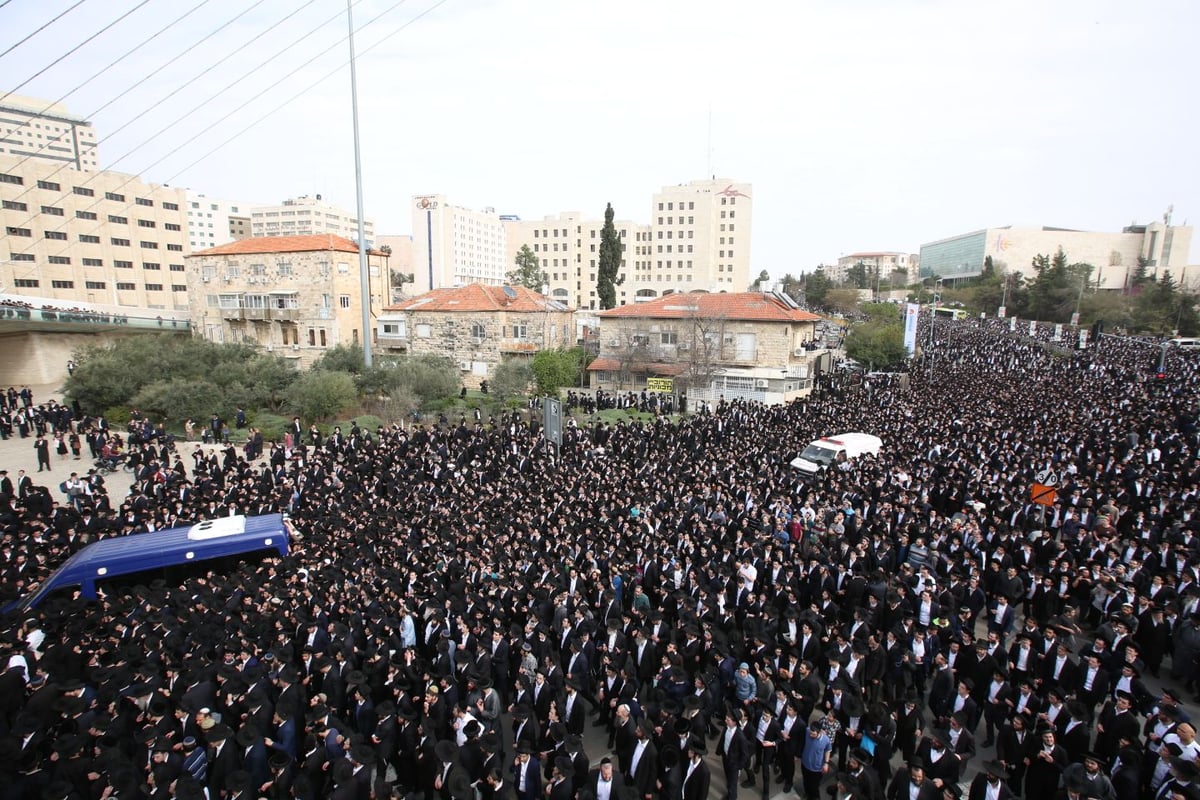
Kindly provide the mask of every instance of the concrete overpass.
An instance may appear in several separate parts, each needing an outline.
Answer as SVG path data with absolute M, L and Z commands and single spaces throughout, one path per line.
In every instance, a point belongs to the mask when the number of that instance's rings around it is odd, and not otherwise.
M 12 385 L 61 383 L 67 376 L 66 363 L 81 349 L 110 342 L 119 337 L 142 334 L 164 334 L 189 335 L 191 331 L 186 309 L 153 309 L 82 304 L 66 307 L 53 299 L 0 294 L 0 389 Z

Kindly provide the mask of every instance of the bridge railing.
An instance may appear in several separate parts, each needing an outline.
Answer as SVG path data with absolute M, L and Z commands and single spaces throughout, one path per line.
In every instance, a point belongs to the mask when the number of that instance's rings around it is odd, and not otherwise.
M 159 329 L 165 332 L 184 332 L 190 329 L 189 320 L 158 316 L 152 317 L 127 315 L 102 311 L 92 311 L 76 309 L 53 309 L 0 305 L 0 322 L 68 324 L 84 326 L 117 326 L 135 329 Z

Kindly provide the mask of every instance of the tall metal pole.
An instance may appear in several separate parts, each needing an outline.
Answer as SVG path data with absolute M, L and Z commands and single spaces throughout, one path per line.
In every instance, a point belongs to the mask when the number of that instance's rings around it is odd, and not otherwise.
M 355 48 L 354 45 L 354 27 L 352 13 L 352 0 L 347 0 L 347 13 L 349 30 L 350 65 L 355 172 L 357 205 L 360 281 L 360 297 L 362 308 L 362 340 L 364 364 L 368 368 L 372 366 L 371 336 L 371 297 L 364 218 L 357 93 Z

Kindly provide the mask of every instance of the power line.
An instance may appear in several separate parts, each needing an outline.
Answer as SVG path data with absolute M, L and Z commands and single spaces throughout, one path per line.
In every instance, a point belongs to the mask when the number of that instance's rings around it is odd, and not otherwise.
M 336 74 L 348 65 L 350 61 L 346 61 L 270 110 L 167 179 L 167 183 L 172 181 L 221 149 L 267 118 L 294 101 L 318 85 Z M 441 6 L 449 0 L 438 0 L 434 4 L 417 15 L 378 41 L 362 51 L 360 58 Z M 361 30 L 405 1 L 401 1 L 358 29 Z
M 173 149 L 161 158 L 146 167 L 143 172 L 155 166 L 170 157 L 238 111 L 322 56 L 334 47 L 344 42 L 349 38 L 348 34 L 294 69 L 231 112 Z M 336 68 L 312 83 L 235 135 L 186 168 L 189 169 L 201 160 L 207 157 L 273 113 L 341 70 L 349 63 L 344 62 Z M 448 0 L 439 0 L 435 4 L 426 9 L 363 51 L 363 56 L 445 3 Z M 362 31 L 406 2 L 408 0 L 399 0 L 357 28 L 356 32 Z M 136 180 L 141 180 L 140 174 L 131 174 L 128 179 L 118 185 L 114 191 L 118 191 Z M 95 209 L 105 198 L 98 198 L 83 211 Z M 40 214 L 33 214 L 21 227 L 39 218 Z M 134 210 L 136 203 L 125 203 L 125 210 Z M 99 230 L 103 225 L 98 218 L 92 230 Z M 54 230 L 58 230 L 68 224 L 65 218 Z M 65 246 L 55 255 L 60 255 L 68 250 L 70 246 Z M 98 173 L 91 175 L 84 183 L 85 187 Z M 340 12 L 318 28 L 341 16 Z M 304 35 L 301 40 L 308 37 L 311 33 Z M 63 193 L 64 199 L 69 193 Z M 167 181 L 173 180 L 174 176 Z M 25 192 L 31 191 L 32 187 Z
M 151 0 L 143 0 L 139 4 L 122 15 L 112 22 L 89 37 L 8 92 L 0 97 L 0 102 L 19 90 L 32 81 L 113 27 L 146 5 Z
M 202 0 L 198 4 L 140 43 L 132 48 L 100 70 L 49 104 L 39 112 L 22 123 L 19 127 L 25 127 L 30 125 L 33 119 L 41 118 L 49 110 L 79 90 L 140 49 L 211 1 L 212 0 Z M 16 166 L 18 167 L 30 158 L 35 157 L 61 138 L 45 141 L 33 154 L 24 156 Z
M 84 3 L 87 0 L 79 0 L 74 4 L 13 45 L 0 54 L 0 58 L 2 58 L 59 20 Z M 5 0 L 4 4 L 0 4 L 1 9 L 12 0 Z
M 137 113 L 128 121 L 96 142 L 97 147 L 139 119 L 146 113 L 185 89 L 193 83 L 235 55 L 256 42 L 271 31 L 310 5 L 317 0 L 310 0 L 306 3 L 278 20 L 266 29 L 217 61 L 183 84 L 175 88 L 165 96 L 157 100 L 148 107 Z M 259 0 L 254 5 L 239 14 L 212 32 L 180 54 L 171 59 L 159 69 L 165 68 L 202 43 L 235 21 L 265 0 Z M 135 85 L 87 116 L 91 116 L 106 108 L 118 99 L 131 91 L 154 74 L 150 73 Z M 70 166 L 67 164 L 62 164 L 52 172 L 45 176 L 44 180 L 55 176 Z M 32 187 L 20 193 L 15 199 L 19 199 L 32 191 Z M 200 106 L 196 106 L 189 114 L 195 111 Z M 26 222 L 36 219 L 35 215 Z M 21 163 L 30 157 L 25 157 Z M 122 159 L 130 154 L 128 152 Z

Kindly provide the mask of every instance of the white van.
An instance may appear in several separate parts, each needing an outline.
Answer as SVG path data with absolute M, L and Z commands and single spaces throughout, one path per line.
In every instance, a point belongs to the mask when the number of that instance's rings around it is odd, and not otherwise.
M 1200 338 L 1192 337 L 1177 337 L 1170 340 L 1171 343 L 1182 349 L 1200 349 Z
M 822 438 L 810 443 L 799 456 L 790 462 L 790 466 L 807 475 L 817 474 L 835 463 L 851 460 L 865 454 L 877 455 L 882 447 L 882 440 L 876 436 L 860 432 L 850 432 Z

